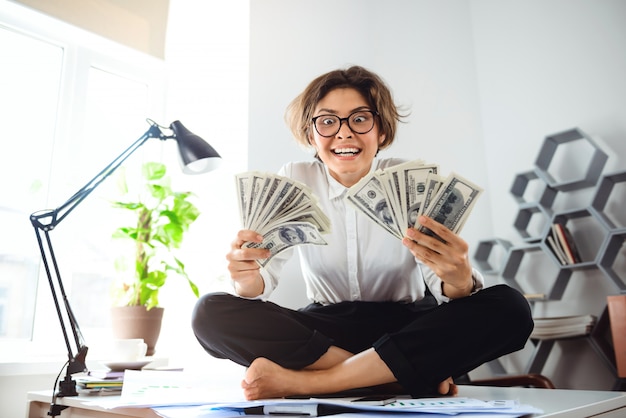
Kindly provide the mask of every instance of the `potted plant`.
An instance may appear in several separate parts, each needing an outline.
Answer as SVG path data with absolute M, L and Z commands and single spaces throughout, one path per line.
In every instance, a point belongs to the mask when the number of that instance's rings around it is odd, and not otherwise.
M 175 250 L 179 248 L 191 224 L 196 220 L 200 213 L 198 209 L 190 200 L 192 192 L 178 192 L 171 189 L 170 179 L 166 174 L 166 165 L 156 162 L 148 162 L 142 165 L 142 184 L 139 193 L 130 193 L 123 171 L 118 183 L 122 193 L 128 200 L 120 200 L 113 203 L 114 207 L 133 212 L 135 221 L 134 225 L 118 227 L 113 234 L 114 238 L 129 240 L 134 244 L 134 253 L 129 264 L 129 256 L 116 259 L 116 271 L 128 270 L 127 274 L 119 276 L 113 288 L 112 324 L 114 336 L 118 338 L 143 338 L 148 346 L 147 355 L 153 355 L 160 331 L 163 312 L 163 308 L 159 306 L 159 292 L 170 275 L 180 276 L 186 280 L 195 296 L 199 296 L 199 289 L 186 273 L 184 264 L 175 254 Z

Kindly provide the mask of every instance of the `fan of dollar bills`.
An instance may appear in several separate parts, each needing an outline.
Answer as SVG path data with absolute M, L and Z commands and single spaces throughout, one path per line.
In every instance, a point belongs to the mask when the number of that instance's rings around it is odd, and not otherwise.
M 426 164 L 419 159 L 381 170 L 377 170 L 364 178 L 348 190 L 346 200 L 391 234 L 401 239 L 405 236 L 404 231 L 409 227 L 414 227 L 422 232 L 435 236 L 432 232 L 417 223 L 417 217 L 423 214 L 434 219 L 456 233 L 460 232 L 483 189 L 453 172 L 446 178 L 439 175 L 439 167 L 435 164 Z
M 438 174 L 439 168 L 437 164 L 426 164 L 420 160 L 415 160 L 371 173 L 349 189 L 346 195 L 348 202 L 394 236 L 402 240 L 406 228 L 414 227 L 433 236 L 431 231 L 418 224 L 416 219 L 422 214 L 431 217 L 456 233 L 460 232 L 482 191 L 480 187 L 454 173 L 445 178 Z M 247 172 L 236 175 L 236 184 L 242 228 L 256 231 L 263 236 L 263 243 L 246 243 L 243 247 L 270 248 L 270 257 L 257 262 L 264 267 L 277 254 L 293 246 L 303 244 L 328 245 L 321 235 L 330 232 L 330 221 L 318 204 L 317 199 L 306 185 L 289 178 L 269 173 Z
M 275 255 L 293 246 L 304 244 L 328 245 L 321 235 L 330 232 L 330 221 L 320 208 L 317 199 L 306 185 L 289 178 L 269 173 L 248 172 L 236 175 L 236 183 L 239 207 L 242 225 L 244 229 L 254 230 L 263 236 L 263 243 L 247 243 L 243 246 L 255 248 L 261 247 L 270 249 L 271 256 L 257 262 L 264 267 Z

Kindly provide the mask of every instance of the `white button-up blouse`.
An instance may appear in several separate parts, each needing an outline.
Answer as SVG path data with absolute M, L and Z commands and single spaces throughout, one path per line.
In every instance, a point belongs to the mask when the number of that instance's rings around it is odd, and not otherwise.
M 415 259 L 411 252 L 400 241 L 350 205 L 344 199 L 347 188 L 332 178 L 324 164 L 318 161 L 289 163 L 282 167 L 278 174 L 300 181 L 310 187 L 319 200 L 319 204 L 331 222 L 331 232 L 323 236 L 329 245 L 299 245 L 276 255 L 261 271 L 265 286 L 264 293 L 257 298 L 266 300 L 279 283 L 282 267 L 295 250 L 299 253 L 302 271 L 309 300 L 323 304 L 331 304 L 343 301 L 387 301 L 412 302 L 424 298 L 426 285 L 439 303 L 450 301 L 442 292 L 442 282 L 430 268 Z M 381 159 L 375 158 L 370 170 L 383 169 L 405 161 L 397 158 Z M 483 287 L 484 280 L 481 274 L 474 269 L 473 274 L 478 289 Z

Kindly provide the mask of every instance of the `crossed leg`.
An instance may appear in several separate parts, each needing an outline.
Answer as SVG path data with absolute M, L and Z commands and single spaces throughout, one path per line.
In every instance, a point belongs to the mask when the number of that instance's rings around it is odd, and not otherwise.
M 351 389 L 381 385 L 396 382 L 395 376 L 379 356 L 375 349 L 371 348 L 355 355 L 338 347 L 331 346 L 329 350 L 314 363 L 302 370 L 294 370 L 285 368 L 265 358 L 257 358 L 250 365 L 241 384 L 246 399 L 250 400 L 298 395 L 333 393 Z M 443 395 L 457 395 L 458 389 L 449 377 L 438 385 L 438 392 Z

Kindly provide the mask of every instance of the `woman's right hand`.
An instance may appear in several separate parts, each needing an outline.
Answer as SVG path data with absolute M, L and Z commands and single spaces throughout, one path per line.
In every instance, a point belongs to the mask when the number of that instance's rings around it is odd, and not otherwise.
M 264 283 L 260 273 L 260 266 L 255 260 L 268 258 L 270 255 L 270 250 L 261 248 L 243 248 L 244 243 L 249 242 L 262 243 L 263 237 L 255 231 L 249 230 L 240 230 L 237 235 L 236 239 L 231 243 L 231 250 L 226 256 L 228 262 L 228 267 L 231 277 L 235 284 L 235 289 L 238 295 L 246 297 L 255 297 L 263 293 L 264 289 Z

